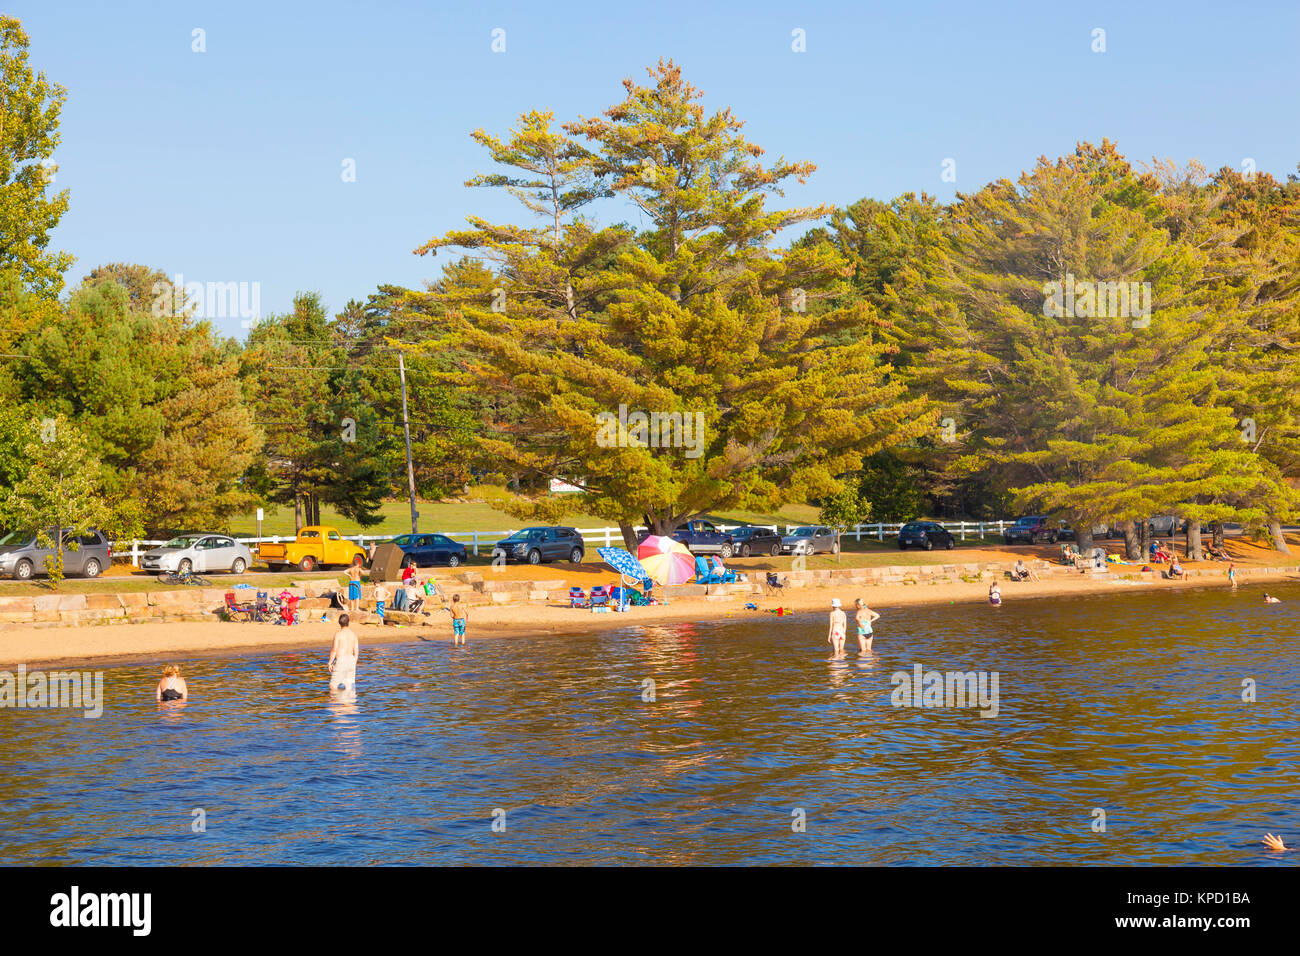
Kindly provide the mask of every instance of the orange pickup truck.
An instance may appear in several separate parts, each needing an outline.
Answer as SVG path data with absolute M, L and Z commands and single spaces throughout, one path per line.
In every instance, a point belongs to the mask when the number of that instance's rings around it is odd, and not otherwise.
M 307 526 L 300 530 L 295 541 L 286 544 L 264 543 L 258 547 L 258 557 L 273 570 L 283 570 L 292 565 L 305 572 L 332 565 L 362 565 L 365 561 L 365 552 L 353 542 L 343 539 L 336 528 L 328 526 Z

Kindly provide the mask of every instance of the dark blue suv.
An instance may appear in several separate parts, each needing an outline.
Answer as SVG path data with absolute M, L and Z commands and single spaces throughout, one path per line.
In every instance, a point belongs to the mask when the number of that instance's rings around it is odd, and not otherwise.
M 956 544 L 952 535 L 936 522 L 917 521 L 904 524 L 899 533 L 897 541 L 899 550 L 904 550 L 911 546 L 921 547 L 926 550 L 932 550 L 937 544 L 951 550 Z
M 427 567 L 437 565 L 445 565 L 454 568 L 466 561 L 466 546 L 440 534 L 412 534 L 399 535 L 393 542 L 401 549 L 404 555 L 402 566 Z

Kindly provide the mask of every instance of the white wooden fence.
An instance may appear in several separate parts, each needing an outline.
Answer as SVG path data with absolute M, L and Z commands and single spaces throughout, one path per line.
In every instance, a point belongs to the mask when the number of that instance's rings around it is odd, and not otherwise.
M 948 522 L 935 522 L 965 541 L 970 535 L 979 538 L 995 534 L 1000 537 L 1009 521 L 1002 520 L 995 522 L 970 521 Z M 489 548 L 518 528 L 506 531 L 419 532 L 423 534 L 436 533 L 455 540 L 462 540 L 475 557 L 480 554 L 480 548 Z M 854 541 L 873 538 L 879 541 L 897 534 L 903 523 L 873 523 L 859 525 L 841 532 L 841 538 L 852 537 Z M 147 551 L 165 544 L 164 540 L 132 540 L 127 548 L 126 543 L 113 542 L 113 559 L 130 559 L 132 565 L 139 567 L 139 560 Z M 605 547 L 622 545 L 622 530 L 617 527 L 576 529 L 586 544 Z M 391 541 L 401 534 L 347 534 L 340 531 L 341 537 L 355 542 L 364 549 L 371 542 Z M 294 536 L 238 537 L 234 539 L 255 549 L 259 543 L 284 543 L 296 540 Z M 743 525 L 716 525 L 722 531 L 732 530 Z M 780 533 L 781 525 L 757 525 Z M 785 525 L 786 533 L 794 528 L 808 525 Z M 637 531 L 646 530 L 644 526 L 637 526 Z

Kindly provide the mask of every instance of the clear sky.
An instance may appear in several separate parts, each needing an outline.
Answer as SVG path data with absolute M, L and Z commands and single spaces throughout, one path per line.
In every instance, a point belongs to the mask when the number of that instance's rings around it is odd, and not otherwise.
M 1077 140 L 1113 139 L 1132 161 L 1198 159 L 1211 169 L 1253 160 L 1257 169 L 1285 177 L 1300 161 L 1296 100 L 1300 5 L 1293 3 L 971 3 L 664 2 L 507 4 L 491 2 L 173 2 L 10 0 L 3 8 L 24 20 L 34 65 L 68 88 L 55 186 L 70 189 L 71 205 L 51 243 L 77 256 L 70 284 L 104 261 L 138 262 L 185 276 L 185 281 L 259 283 L 261 313 L 286 310 L 296 290 L 318 290 L 332 311 L 388 282 L 416 287 L 439 272 L 442 260 L 412 256 L 414 247 L 475 215 L 518 218 L 511 201 L 462 184 L 488 164 L 467 133 L 480 126 L 503 134 L 522 110 L 552 109 L 561 121 L 598 112 L 622 98 L 621 80 L 664 57 L 675 58 L 710 107 L 732 106 L 770 156 L 812 160 L 820 168 L 807 185 L 787 192 L 789 204 L 834 203 L 925 190 L 945 199 L 1071 150 Z M 216 321 L 224 332 L 242 336 L 238 317 Z M 505 30 L 505 53 L 492 52 L 493 30 Z M 955 160 L 956 183 L 942 180 L 943 161 Z M 791 50 L 795 29 L 804 30 L 806 53 Z M 346 159 L 355 160 L 356 182 L 342 181 Z M 1105 30 L 1105 52 L 1093 52 L 1096 28 Z M 193 52 L 195 28 L 202 29 L 206 52 Z

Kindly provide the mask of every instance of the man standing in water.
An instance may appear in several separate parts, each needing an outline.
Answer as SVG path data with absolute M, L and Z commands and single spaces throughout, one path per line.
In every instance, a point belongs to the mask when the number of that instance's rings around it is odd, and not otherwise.
M 847 620 L 839 598 L 833 598 L 831 604 L 829 623 L 828 643 L 832 645 L 834 653 L 838 656 L 843 655 L 847 629 Z
M 356 669 L 359 652 L 359 643 L 355 634 L 349 627 L 350 620 L 347 614 L 339 616 L 339 629 L 335 636 L 328 667 L 331 675 L 330 684 L 332 690 L 351 690 L 355 688 Z

